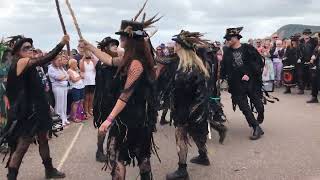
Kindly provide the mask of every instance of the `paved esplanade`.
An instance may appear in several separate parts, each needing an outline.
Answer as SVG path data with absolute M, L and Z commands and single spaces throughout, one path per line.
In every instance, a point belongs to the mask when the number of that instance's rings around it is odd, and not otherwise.
M 208 142 L 209 155 L 212 163 L 211 167 L 205 167 L 189 163 L 189 172 L 192 180 L 307 180 L 320 179 L 320 105 L 308 105 L 304 102 L 311 97 L 307 95 L 300 96 L 296 95 L 284 95 L 280 92 L 272 94 L 280 98 L 280 102 L 273 104 L 269 104 L 266 108 L 266 119 L 263 125 L 265 136 L 260 140 L 253 142 L 248 139 L 251 132 L 243 116 L 240 111 L 234 112 L 232 110 L 230 95 L 226 93 L 223 94 L 225 109 L 229 121 L 227 125 L 230 129 L 224 145 L 219 145 L 216 132 L 213 132 L 213 139 Z M 52 155 L 54 158 L 54 164 L 62 169 L 67 175 L 67 180 L 112 180 L 109 175 L 110 171 L 105 172 L 100 170 L 104 164 L 95 162 L 96 140 L 96 132 L 91 121 L 83 124 L 74 124 L 68 128 L 61 134 L 59 138 L 54 138 L 50 142 Z M 159 152 L 162 162 L 161 164 L 154 155 L 152 161 L 153 171 L 155 180 L 164 180 L 166 173 L 171 172 L 177 168 L 177 159 L 174 135 L 174 127 L 165 126 L 163 127 L 158 127 L 158 132 L 155 136 L 157 144 L 160 148 Z M 24 180 L 40 180 L 44 179 L 44 169 L 42 166 L 40 156 L 38 155 L 37 146 L 32 145 L 24 160 L 19 175 L 19 179 Z M 138 175 L 138 168 L 128 168 L 127 180 L 135 180 Z M 6 179 L 6 175 L 5 162 L 0 167 L 0 179 Z M 197 154 L 196 146 L 193 144 L 189 151 L 189 159 Z M 4 156 L 0 155 L 1 160 Z

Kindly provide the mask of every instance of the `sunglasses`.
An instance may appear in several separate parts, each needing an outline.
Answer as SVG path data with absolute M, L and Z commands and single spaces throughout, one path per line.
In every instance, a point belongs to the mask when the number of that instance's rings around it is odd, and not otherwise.
M 24 46 L 26 47 L 22 47 L 21 50 L 24 52 L 31 51 L 35 49 L 31 46 Z

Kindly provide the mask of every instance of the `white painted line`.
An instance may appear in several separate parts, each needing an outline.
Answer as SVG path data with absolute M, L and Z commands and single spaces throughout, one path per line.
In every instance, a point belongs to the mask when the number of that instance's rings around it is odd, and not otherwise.
M 71 143 L 64 155 L 57 169 L 60 171 L 63 166 L 63 165 L 67 159 L 73 147 L 79 136 L 84 124 L 81 124 L 78 130 Z

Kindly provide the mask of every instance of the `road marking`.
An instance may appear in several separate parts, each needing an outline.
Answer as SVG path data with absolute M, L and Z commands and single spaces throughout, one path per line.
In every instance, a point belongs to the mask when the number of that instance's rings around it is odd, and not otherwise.
M 78 130 L 71 143 L 64 155 L 57 169 L 60 171 L 63 165 L 67 159 L 73 147 L 79 136 L 84 124 L 81 124 Z

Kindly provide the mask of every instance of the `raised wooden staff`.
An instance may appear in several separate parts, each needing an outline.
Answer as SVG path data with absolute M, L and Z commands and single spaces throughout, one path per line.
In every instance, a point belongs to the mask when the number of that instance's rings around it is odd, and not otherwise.
M 79 25 L 74 12 L 69 1 L 70 0 L 66 0 L 66 3 L 71 15 L 76 29 L 79 36 L 80 40 L 83 40 L 83 38 Z
M 56 7 L 58 14 L 61 25 L 64 35 L 67 35 L 67 33 L 65 25 L 61 12 L 59 2 L 58 0 L 55 0 Z M 70 45 L 68 42 L 67 47 L 68 56 L 70 56 L 71 52 L 70 54 Z

